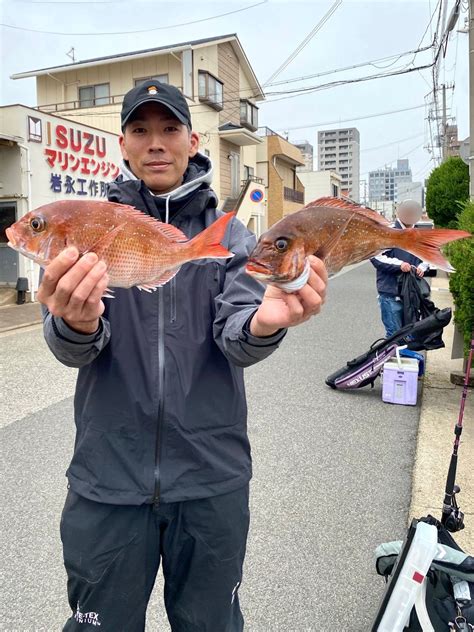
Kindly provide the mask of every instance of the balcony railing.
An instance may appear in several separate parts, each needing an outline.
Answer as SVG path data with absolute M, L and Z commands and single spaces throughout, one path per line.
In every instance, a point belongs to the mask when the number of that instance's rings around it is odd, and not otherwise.
M 87 109 L 97 107 L 119 104 L 122 103 L 124 95 L 115 95 L 93 99 L 76 100 L 60 103 L 47 104 L 38 106 L 35 108 L 44 112 L 54 112 L 78 109 Z M 91 103 L 91 101 L 99 101 L 102 103 Z
M 284 187 L 284 198 L 285 200 L 303 204 L 304 202 L 304 192 L 293 189 L 288 187 Z

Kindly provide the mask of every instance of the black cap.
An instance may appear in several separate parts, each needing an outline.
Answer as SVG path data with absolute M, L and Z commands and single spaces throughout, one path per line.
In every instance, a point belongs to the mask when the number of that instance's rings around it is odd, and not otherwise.
M 178 88 L 172 85 L 163 83 L 153 80 L 149 80 L 140 84 L 125 94 L 123 101 L 121 115 L 121 125 L 123 130 L 134 111 L 143 104 L 149 102 L 153 102 L 161 104 L 167 107 L 179 121 L 192 129 L 190 110 L 185 98 Z

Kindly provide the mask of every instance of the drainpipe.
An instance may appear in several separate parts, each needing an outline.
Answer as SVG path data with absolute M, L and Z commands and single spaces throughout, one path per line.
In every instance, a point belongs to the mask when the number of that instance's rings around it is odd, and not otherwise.
M 26 169 L 27 177 L 27 210 L 29 213 L 32 209 L 31 200 L 31 168 L 30 151 L 28 146 L 20 143 L 17 143 L 20 148 L 25 150 L 26 154 L 27 170 Z M 33 260 L 28 258 L 29 266 L 28 272 L 30 284 L 30 293 L 31 302 L 34 302 L 35 298 L 35 273 L 34 264 Z

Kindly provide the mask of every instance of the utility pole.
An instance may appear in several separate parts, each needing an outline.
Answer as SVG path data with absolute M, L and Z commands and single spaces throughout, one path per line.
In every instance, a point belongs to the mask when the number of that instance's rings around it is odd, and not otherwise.
M 442 159 L 443 163 L 446 160 L 448 151 L 447 124 L 446 103 L 446 86 L 444 83 L 442 86 L 442 148 Z
M 469 120 L 470 138 L 469 143 L 470 147 L 469 152 L 470 193 L 471 199 L 474 199 L 474 26 L 473 22 L 474 18 L 474 0 L 470 0 L 469 3 L 469 97 L 470 101 L 469 106 Z

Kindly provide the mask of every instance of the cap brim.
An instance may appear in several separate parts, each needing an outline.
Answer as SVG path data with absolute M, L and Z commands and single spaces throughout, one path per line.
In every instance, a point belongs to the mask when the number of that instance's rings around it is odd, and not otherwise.
M 132 114 L 142 105 L 149 102 L 157 103 L 162 105 L 168 109 L 181 123 L 187 126 L 190 125 L 190 121 L 181 113 L 175 108 L 168 103 L 159 98 L 155 97 L 147 97 L 136 104 L 131 111 L 127 114 L 126 118 L 122 122 L 122 130 L 129 120 Z

